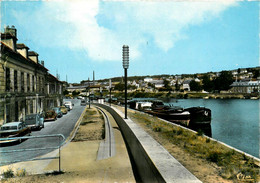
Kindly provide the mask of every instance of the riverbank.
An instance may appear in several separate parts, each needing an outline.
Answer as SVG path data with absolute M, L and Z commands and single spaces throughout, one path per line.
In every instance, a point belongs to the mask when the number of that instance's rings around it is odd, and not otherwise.
M 128 115 L 134 122 L 138 124 L 148 133 L 162 145 L 181 163 L 192 173 L 203 182 L 213 183 L 216 182 L 255 182 L 259 181 L 259 166 L 257 166 L 255 160 L 222 144 L 205 137 L 201 132 L 195 133 L 175 125 L 169 124 L 166 122 L 155 117 L 136 111 L 128 110 Z M 115 106 L 116 107 L 123 112 L 124 111 L 123 107 Z
M 162 92 L 164 91 L 158 92 L 141 92 L 135 91 L 133 92 L 128 92 L 128 98 L 171 98 L 182 99 L 195 98 L 214 99 L 260 99 L 259 94 L 250 94 L 230 93 L 211 93 L 191 92 Z M 114 92 L 113 95 L 118 98 L 123 98 L 124 96 L 125 95 L 121 92 Z

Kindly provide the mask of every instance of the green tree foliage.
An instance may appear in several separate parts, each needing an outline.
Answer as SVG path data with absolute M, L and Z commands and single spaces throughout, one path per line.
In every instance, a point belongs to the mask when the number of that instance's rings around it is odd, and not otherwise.
M 177 79 L 175 86 L 175 90 L 178 91 L 180 90 L 180 85 Z
M 214 89 L 219 91 L 224 90 L 228 90 L 232 87 L 230 85 L 232 84 L 234 80 L 233 79 L 232 73 L 229 71 L 221 71 L 221 72 L 220 76 L 215 79 L 214 82 Z
M 68 95 L 69 93 L 68 89 L 67 91 L 66 89 L 64 92 L 63 90 L 63 95 Z
M 119 83 L 115 85 L 114 90 L 123 91 L 125 87 L 126 86 L 122 83 Z
M 172 90 L 170 86 L 170 82 L 169 81 L 165 79 L 163 83 L 164 85 L 164 89 L 165 87 L 166 91 L 171 91 Z
M 128 85 L 127 88 L 128 89 L 134 90 L 138 88 L 134 85 Z
M 154 88 L 155 88 L 155 85 L 151 83 L 148 83 L 148 86 Z
M 214 90 L 214 82 L 209 79 L 211 78 L 207 75 L 205 75 L 201 78 L 203 79 L 202 84 L 202 89 L 204 89 L 206 91 L 210 92 Z
M 254 70 L 253 73 L 253 78 L 255 78 L 260 77 L 260 70 Z
M 194 80 L 192 80 L 189 85 L 190 85 L 190 90 L 193 91 L 200 91 L 201 89 L 201 85 L 197 82 Z
M 74 96 L 76 96 L 80 94 L 80 92 L 75 90 L 72 92 L 73 97 Z

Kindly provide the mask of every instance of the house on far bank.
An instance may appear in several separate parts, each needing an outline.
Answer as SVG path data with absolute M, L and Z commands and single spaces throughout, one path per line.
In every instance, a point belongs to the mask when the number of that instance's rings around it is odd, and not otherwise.
M 149 77 L 145 77 L 147 78 L 144 78 L 144 82 L 148 83 L 153 81 L 153 79 Z
M 233 93 L 260 93 L 260 80 L 254 81 L 248 80 L 250 79 L 244 79 L 246 80 L 242 80 L 238 82 L 237 81 L 232 83 L 231 86 L 232 88 L 229 90 Z
M 162 80 L 154 80 L 151 82 L 150 83 L 154 85 L 155 88 L 163 88 L 164 86 L 164 81 Z
M 191 91 L 190 90 L 190 85 L 191 79 L 187 80 L 186 79 L 183 83 L 183 90 Z

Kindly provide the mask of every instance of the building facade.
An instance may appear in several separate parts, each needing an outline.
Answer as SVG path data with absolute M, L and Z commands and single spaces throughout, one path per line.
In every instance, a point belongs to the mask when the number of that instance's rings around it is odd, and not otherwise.
M 259 95 L 260 91 L 260 82 L 259 80 L 257 81 L 241 81 L 232 83 L 231 87 L 231 92 L 236 93 L 249 93 L 247 94 L 254 93 L 258 93 Z
M 54 95 L 49 96 L 48 88 L 51 84 L 49 83 L 54 83 L 58 86 L 60 85 L 60 81 L 54 81 L 51 79 L 49 77 L 48 69 L 44 67 L 44 62 L 39 63 L 38 56 L 39 56 L 36 52 L 32 51 L 28 51 L 29 49 L 26 45 L 22 44 L 17 44 L 17 35 L 15 27 L 6 27 L 3 34 L 1 32 L 1 48 L 0 71 L 0 125 L 5 123 L 14 121 L 18 121 L 24 118 L 26 114 L 37 113 L 47 110 L 47 102 L 49 98 L 57 100 L 57 99 L 61 100 L 62 92 L 59 91 L 59 93 Z

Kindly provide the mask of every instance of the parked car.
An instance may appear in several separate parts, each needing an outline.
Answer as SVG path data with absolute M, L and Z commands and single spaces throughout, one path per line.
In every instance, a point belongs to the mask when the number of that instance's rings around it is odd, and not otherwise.
M 59 116 L 59 118 L 63 116 L 63 114 L 60 108 L 61 107 L 55 107 L 51 109 L 54 110 L 57 115 L 58 118 Z
M 65 114 L 69 113 L 68 112 L 68 109 L 64 106 L 59 106 L 59 108 L 60 108 L 62 113 Z
M 81 100 L 81 106 L 85 106 L 86 105 L 86 101 L 85 100 Z
M 55 111 L 54 110 L 50 110 L 46 112 L 44 116 L 44 121 L 49 121 L 56 120 L 57 119 L 57 115 Z
M 69 105 L 63 105 L 68 109 L 66 110 L 70 111 L 70 109 Z
M 69 107 L 71 111 L 73 109 L 74 103 L 73 105 L 71 101 L 66 101 L 65 100 L 64 105 Z
M 25 121 L 24 121 L 26 125 L 32 129 L 39 129 L 44 128 L 44 118 L 42 114 L 40 114 L 36 113 L 38 114 L 34 114 L 26 115 L 25 117 Z
M 9 122 L 11 123 L 7 123 L 1 126 L 0 133 L 0 137 L 3 138 L 7 138 L 23 136 L 29 134 L 30 134 L 31 131 L 29 127 L 28 128 L 24 122 Z M 15 139 L 13 140 L 6 140 L 0 141 L 0 144 L 9 143 L 17 141 L 20 141 L 21 143 L 21 139 Z

